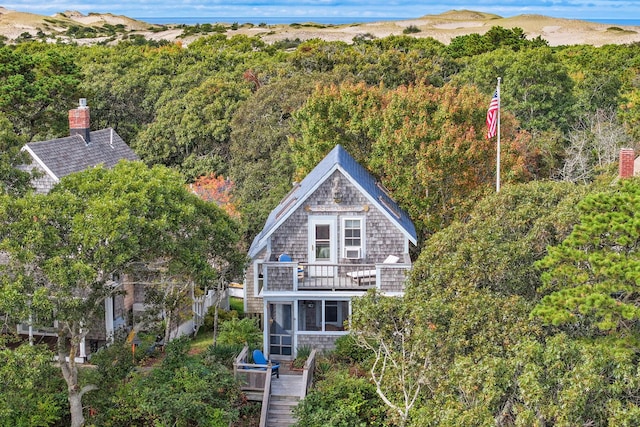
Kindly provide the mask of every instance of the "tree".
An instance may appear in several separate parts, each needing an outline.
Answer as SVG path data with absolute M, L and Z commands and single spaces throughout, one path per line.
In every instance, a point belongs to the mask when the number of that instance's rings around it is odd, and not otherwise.
M 435 386 L 429 382 L 427 374 L 434 366 L 436 362 L 427 352 L 429 334 L 423 334 L 423 328 L 428 326 L 419 322 L 403 299 L 394 297 L 385 297 L 374 291 L 356 300 L 351 320 L 351 330 L 360 345 L 374 353 L 374 360 L 370 372 L 377 394 L 399 420 L 401 426 L 407 425 L 410 413 L 417 401 L 423 387 L 431 388 Z
M 477 55 L 495 50 L 499 48 L 509 49 L 516 51 L 527 48 L 534 48 L 544 46 L 548 46 L 548 43 L 539 36 L 532 40 L 527 40 L 522 28 L 516 27 L 508 29 L 498 26 L 494 26 L 482 35 L 475 33 L 454 37 L 447 47 L 447 51 L 455 58 Z
M 345 83 L 341 85 L 332 85 L 325 87 L 318 86 L 302 108 L 294 113 L 296 135 L 291 140 L 294 162 L 297 168 L 297 178 L 302 178 L 337 144 L 341 144 L 360 164 L 366 164 L 370 158 L 373 144 L 379 136 L 383 126 L 382 117 L 385 101 L 383 87 L 370 87 L 362 83 L 355 84 Z
M 239 419 L 243 404 L 246 404 L 231 371 L 219 363 L 212 363 L 198 355 L 189 355 L 190 340 L 186 337 L 181 337 L 168 344 L 161 364 L 146 372 L 131 372 L 101 400 L 95 402 L 95 414 L 87 420 L 95 425 L 111 427 L 122 427 L 134 425 L 200 426 L 225 427 L 231 425 Z M 102 378 L 109 384 L 113 384 L 113 378 L 104 376 L 110 374 L 122 380 L 124 371 L 111 359 L 106 367 L 103 360 L 96 370 L 97 381 Z
M 79 82 L 79 71 L 71 47 L 41 43 L 26 43 L 16 47 L 0 46 L 0 110 L 12 123 L 16 134 L 22 136 L 28 141 L 52 138 L 68 132 L 67 109 L 60 106 L 70 106 L 78 100 L 77 86 Z
M 8 345 L 4 340 L 5 336 L 0 343 L 0 425 L 7 426 L 39 426 L 46 427 L 58 422 L 63 418 L 64 410 L 64 390 L 60 376 L 56 374 L 57 369 L 52 362 L 52 353 L 43 345 L 33 346 L 25 343 L 16 347 Z
M 567 181 L 587 183 L 595 178 L 598 172 L 602 172 L 607 166 L 617 163 L 620 147 L 628 146 L 631 140 L 618 120 L 614 111 L 607 111 L 599 110 L 595 112 L 587 112 L 581 115 L 575 126 L 568 132 L 569 145 L 566 150 L 563 167 L 560 172 L 560 178 Z
M 235 184 L 233 194 L 241 213 L 246 241 L 250 241 L 260 231 L 269 213 L 291 189 L 295 169 L 291 157 L 292 150 L 287 140 L 293 132 L 293 115 L 304 103 L 318 82 L 328 78 L 317 74 L 309 76 L 295 75 L 287 78 L 275 79 L 263 85 L 239 106 L 232 119 L 229 151 L 230 155 L 229 175 Z
M 181 169 L 189 181 L 199 176 L 211 173 L 226 175 L 229 158 L 228 148 L 231 129 L 230 124 L 231 118 L 241 101 L 247 97 L 249 92 L 248 85 L 235 83 L 221 76 L 207 79 L 198 86 L 190 90 L 183 96 L 170 101 L 159 108 L 156 118 L 138 137 L 134 144 L 137 153 L 149 164 L 160 164 Z
M 566 130 L 573 121 L 575 99 L 573 91 L 574 84 L 568 73 L 567 66 L 561 62 L 551 49 L 546 46 L 533 49 L 527 49 L 516 52 L 504 48 L 473 57 L 454 80 L 459 83 L 471 83 L 478 86 L 484 93 L 491 94 L 495 89 L 496 77 L 502 77 L 501 96 L 502 112 L 507 111 L 515 116 L 523 128 L 537 136 L 538 133 L 553 129 Z
M 637 397 L 638 386 L 637 341 L 610 337 L 600 340 L 575 339 L 570 334 L 561 333 L 546 337 L 543 341 L 525 339 L 519 344 L 516 358 L 519 368 L 515 401 L 512 407 L 511 419 L 517 419 L 516 425 L 553 425 L 557 426 L 600 425 L 632 426 L 640 423 L 640 407 Z
M 614 190 L 605 191 L 589 196 L 579 203 L 580 220 L 570 235 L 559 244 L 548 249 L 548 254 L 538 265 L 544 272 L 542 277 L 544 284 L 542 290 L 545 295 L 532 314 L 553 325 L 578 325 L 581 331 L 587 331 L 590 324 L 602 331 L 607 331 L 625 336 L 636 336 L 636 322 L 640 317 L 640 304 L 638 288 L 640 270 L 638 220 L 637 216 L 640 209 L 640 182 L 636 179 L 626 179 L 619 182 Z
M 101 315 L 104 300 L 118 290 L 113 287 L 115 277 L 126 272 L 129 265 L 144 261 L 165 260 L 170 271 L 179 271 L 199 285 L 215 280 L 221 267 L 235 272 L 242 268 L 244 256 L 236 250 L 237 235 L 233 224 L 225 214 L 216 207 L 199 199 L 185 188 L 179 175 L 163 167 L 148 168 L 139 162 L 121 162 L 112 170 L 97 168 L 66 176 L 53 191 L 46 195 L 29 195 L 20 199 L 2 198 L 0 205 L 1 248 L 9 255 L 9 263 L 2 266 L 0 294 L 0 310 L 11 313 L 18 322 L 32 318 L 51 319 L 53 312 L 58 324 L 57 352 L 60 366 L 67 385 L 73 426 L 81 426 L 84 422 L 82 399 L 84 394 L 96 388 L 95 384 L 80 385 L 75 358 L 78 346 Z
M 449 77 L 451 72 L 456 68 L 452 60 L 445 52 L 445 46 L 440 42 L 430 37 L 424 38 L 392 35 L 384 38 L 372 40 L 354 40 L 351 50 L 349 71 L 358 81 L 362 80 L 368 85 L 374 86 L 383 85 L 387 88 L 392 89 L 402 85 L 410 85 L 425 82 L 440 87 Z
M 410 299 L 430 298 L 450 287 L 459 288 L 489 289 L 493 292 L 504 296 L 519 295 L 532 302 L 537 302 L 539 297 L 538 290 L 542 285 L 539 271 L 533 264 L 547 254 L 547 247 L 559 244 L 571 231 L 578 220 L 577 204 L 590 191 L 590 187 L 567 183 L 534 181 L 529 183 L 504 186 L 499 193 L 494 193 L 479 201 L 466 217 L 454 222 L 431 237 L 414 265 L 407 293 Z
M 230 217 L 237 218 L 239 214 L 235 203 L 233 202 L 231 193 L 235 185 L 233 181 L 228 178 L 224 178 L 222 175 L 216 176 L 213 173 L 208 175 L 204 175 L 196 179 L 193 183 L 189 185 L 190 190 L 204 200 L 210 202 L 215 203 L 227 213 Z
M 25 152 L 21 151 L 21 148 L 24 144 L 25 140 L 14 133 L 11 123 L 4 116 L 0 115 L 0 194 L 6 194 L 14 196 L 18 196 L 22 195 L 31 187 L 30 183 L 31 175 L 27 172 L 19 169 L 18 166 L 29 163 L 29 155 Z
M 339 427 L 383 426 L 392 424 L 387 422 L 383 404 L 380 398 L 376 393 L 375 387 L 367 378 L 350 376 L 346 371 L 332 369 L 328 374 L 326 379 L 316 383 L 314 387 L 294 410 L 298 420 L 296 425 L 314 427 L 334 426 Z
M 487 139 L 485 122 L 487 101 L 473 86 L 456 87 L 452 85 L 446 85 L 441 88 L 419 85 L 414 87 L 402 88 L 390 94 L 383 115 L 383 131 L 373 145 L 370 166 L 398 201 L 409 213 L 423 237 L 443 228 L 456 218 L 462 218 L 485 192 L 492 190 L 495 185 L 496 158 L 494 141 Z M 504 184 L 525 181 L 530 177 L 529 169 L 535 169 L 536 152 L 529 144 L 529 134 L 518 130 L 518 125 L 513 116 L 503 112 L 501 126 L 502 138 L 501 164 L 502 168 L 501 179 Z
M 293 157 L 299 178 L 310 170 L 339 142 L 362 164 L 388 188 L 393 196 L 415 221 L 421 239 L 440 229 L 458 217 L 462 217 L 485 192 L 495 186 L 495 144 L 486 138 L 485 124 L 487 101 L 474 87 L 446 85 L 440 88 L 422 84 L 388 91 L 381 87 L 344 84 L 338 87 L 319 88 L 302 108 L 296 112 L 298 136 L 292 139 Z M 517 122 L 508 114 L 504 114 L 502 121 L 502 179 L 505 183 L 526 180 L 531 170 L 536 170 L 537 151 L 529 146 L 529 135 L 517 129 Z
M 422 356 L 436 362 L 424 373 L 424 385 L 410 417 L 410 425 L 510 425 L 509 420 L 515 419 L 520 401 L 518 386 L 522 363 L 520 346 L 523 340 L 538 341 L 545 336 L 540 323 L 529 319 L 529 313 L 539 297 L 537 291 L 541 284 L 540 273 L 532 264 L 546 255 L 546 246 L 560 242 L 569 234 L 578 217 L 575 206 L 590 188 L 567 183 L 547 182 L 531 182 L 526 184 L 508 185 L 479 202 L 469 214 L 430 237 L 413 268 L 403 301 L 419 328 L 414 328 L 409 339 L 422 342 Z M 354 303 L 354 313 L 360 308 Z

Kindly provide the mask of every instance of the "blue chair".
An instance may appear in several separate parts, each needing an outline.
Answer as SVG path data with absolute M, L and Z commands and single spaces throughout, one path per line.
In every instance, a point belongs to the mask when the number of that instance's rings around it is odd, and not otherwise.
M 286 253 L 281 253 L 283 254 L 279 255 L 278 260 L 280 262 L 291 262 L 293 261 L 291 256 L 290 255 Z M 298 265 L 297 270 L 298 279 L 304 279 L 304 268 L 302 265 Z
M 286 253 L 282 253 L 284 254 L 279 255 L 278 260 L 280 262 L 292 262 L 292 259 L 290 255 Z
M 261 350 L 257 349 L 253 351 L 253 359 L 255 364 L 262 365 L 268 365 L 270 362 L 272 365 L 272 376 L 274 373 L 278 379 L 279 377 L 279 363 L 273 361 L 267 360 Z

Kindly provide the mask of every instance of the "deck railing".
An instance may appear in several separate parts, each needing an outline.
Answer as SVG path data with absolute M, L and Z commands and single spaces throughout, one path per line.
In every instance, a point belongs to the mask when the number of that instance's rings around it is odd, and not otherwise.
M 269 403 L 270 403 L 271 385 L 271 377 L 272 379 L 271 371 L 271 367 L 268 368 L 269 375 L 266 376 L 265 380 L 265 384 L 262 402 L 261 413 L 259 427 L 266 427 L 267 423 Z
M 311 388 L 315 371 L 316 359 L 316 351 L 314 348 L 311 352 L 305 363 L 303 373 L 303 378 L 302 385 L 303 389 L 301 393 L 301 399 L 305 398 L 309 389 Z
M 405 280 L 405 272 L 412 266 L 408 264 L 320 264 L 301 263 L 293 262 L 264 262 L 263 267 L 263 291 L 329 290 L 333 291 L 348 290 L 364 290 L 377 287 L 383 290 L 401 290 Z
M 250 400 L 256 400 L 254 397 L 259 395 L 261 401 L 264 399 L 264 394 L 268 394 L 268 387 L 270 386 L 272 371 L 271 364 L 267 365 L 263 365 L 248 363 L 248 348 L 246 345 L 241 352 L 236 358 L 233 365 L 234 375 L 235 379 L 239 382 L 241 390 L 245 392 Z

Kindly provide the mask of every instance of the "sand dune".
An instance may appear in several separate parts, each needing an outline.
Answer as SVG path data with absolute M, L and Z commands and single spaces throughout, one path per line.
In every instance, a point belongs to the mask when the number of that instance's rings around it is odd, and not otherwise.
M 363 36 L 380 38 L 392 35 L 402 35 L 404 30 L 411 25 L 421 31 L 409 34 L 414 37 L 432 37 L 446 44 L 456 36 L 474 33 L 482 34 L 494 26 L 509 28 L 519 27 L 523 29 L 528 38 L 543 37 L 551 46 L 582 44 L 598 46 L 606 44 L 626 44 L 640 41 L 640 26 L 617 26 L 577 20 L 555 18 L 539 15 L 523 15 L 507 18 L 480 12 L 463 10 L 446 12 L 438 15 L 427 15 L 412 19 L 340 25 L 324 25 L 308 23 L 297 25 L 273 25 L 263 26 L 241 25 L 235 30 L 230 29 L 232 23 L 219 23 L 228 26 L 227 35 L 242 34 L 260 37 L 268 43 L 288 39 L 298 39 L 305 40 L 317 38 L 329 41 L 340 41 L 351 43 L 354 37 Z M 56 14 L 50 17 L 10 10 L 0 7 L 0 35 L 4 35 L 10 42 L 28 34 L 33 37 L 45 38 L 50 41 L 69 40 L 67 31 L 70 26 L 81 26 L 98 29 L 98 37 L 73 40 L 79 43 L 90 44 L 109 39 L 115 42 L 123 37 L 138 34 L 150 39 L 174 41 L 180 40 L 185 44 L 202 35 L 197 35 L 181 38 L 183 30 L 176 25 L 159 26 L 135 20 L 124 16 L 109 14 L 84 14 L 70 11 Z M 108 37 L 100 34 L 100 29 L 106 26 L 120 26 L 122 33 Z

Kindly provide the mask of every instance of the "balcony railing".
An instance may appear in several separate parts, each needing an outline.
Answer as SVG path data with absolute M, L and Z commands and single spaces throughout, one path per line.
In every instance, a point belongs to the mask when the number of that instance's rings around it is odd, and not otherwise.
M 403 291 L 406 273 L 410 268 L 411 264 L 357 264 L 315 264 L 291 262 L 264 262 L 262 268 L 262 286 L 264 291 L 284 291 L 327 290 L 335 291 L 346 290 L 365 290 L 376 287 L 385 291 Z

